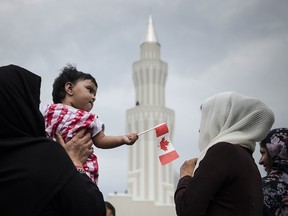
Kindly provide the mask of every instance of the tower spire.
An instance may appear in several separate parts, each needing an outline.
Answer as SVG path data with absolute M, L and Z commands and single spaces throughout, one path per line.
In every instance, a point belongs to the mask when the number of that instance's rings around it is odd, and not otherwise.
M 150 14 L 148 19 L 148 23 L 145 37 L 143 41 L 143 43 L 146 42 L 158 43 L 158 41 L 155 30 L 153 22 L 152 15 Z
M 159 157 L 156 149 L 157 137 L 152 133 L 147 133 L 137 141 L 139 144 L 131 146 L 128 150 L 128 183 L 127 194 L 123 195 L 109 195 L 119 214 L 128 216 L 139 215 L 137 216 L 157 215 L 176 216 L 173 194 L 174 196 L 174 183 L 173 185 L 174 175 L 173 168 L 171 163 L 163 166 L 159 163 Z M 173 143 L 174 120 L 175 116 L 174 111 L 165 106 L 165 86 L 168 73 L 168 64 L 160 58 L 160 47 L 155 32 L 151 14 L 149 17 L 146 35 L 140 46 L 140 59 L 133 63 L 133 79 L 135 90 L 136 105 L 126 111 L 126 131 L 143 131 L 153 127 L 163 122 L 167 123 L 169 130 L 170 139 Z M 131 205 L 131 209 L 126 207 Z

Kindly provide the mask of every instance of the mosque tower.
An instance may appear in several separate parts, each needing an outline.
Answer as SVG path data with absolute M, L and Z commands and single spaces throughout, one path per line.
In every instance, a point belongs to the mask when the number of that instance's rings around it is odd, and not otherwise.
M 132 215 L 143 216 L 160 216 L 158 215 L 172 216 L 176 215 L 173 196 L 175 191 L 174 184 L 174 175 L 172 163 L 162 166 L 158 158 L 157 143 L 155 132 L 151 131 L 140 136 L 136 143 L 132 146 L 128 148 L 128 189 L 127 194 L 109 194 L 109 200 L 116 208 L 117 214 L 128 216 Z M 173 142 L 174 118 L 174 111 L 165 106 L 165 85 L 167 77 L 167 63 L 161 60 L 160 55 L 160 44 L 157 38 L 151 14 L 148 20 L 147 30 L 143 41 L 140 46 L 140 60 L 133 62 L 133 78 L 136 94 L 135 103 L 135 107 L 128 109 L 126 113 L 126 130 L 140 132 L 152 128 L 156 125 L 165 122 L 169 129 L 170 140 Z

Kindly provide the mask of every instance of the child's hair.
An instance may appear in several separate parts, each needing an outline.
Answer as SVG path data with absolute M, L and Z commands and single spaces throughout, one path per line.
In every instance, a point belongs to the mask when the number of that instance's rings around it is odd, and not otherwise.
M 55 80 L 53 85 L 53 89 L 52 94 L 54 104 L 55 103 L 61 103 L 62 101 L 65 97 L 66 96 L 65 85 L 67 82 L 71 82 L 73 84 L 80 80 L 91 80 L 95 85 L 97 89 L 98 87 L 98 85 L 95 79 L 91 74 L 85 73 L 82 72 L 77 70 L 76 67 L 71 65 L 72 64 L 66 64 L 68 65 L 61 70 L 62 71 L 59 75 Z
M 106 201 L 105 200 L 105 205 L 107 209 L 110 209 L 113 216 L 116 216 L 116 212 L 115 208 L 110 202 Z

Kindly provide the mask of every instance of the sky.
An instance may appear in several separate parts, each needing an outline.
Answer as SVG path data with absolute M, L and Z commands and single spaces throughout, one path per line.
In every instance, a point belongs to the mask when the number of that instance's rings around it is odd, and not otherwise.
M 140 45 L 145 35 L 149 14 L 152 15 L 158 40 L 161 45 L 161 59 L 168 63 L 168 76 L 166 84 L 166 107 L 175 110 L 175 123 L 173 145 L 181 157 L 172 163 L 176 174 L 185 160 L 198 156 L 199 152 L 197 143 L 200 118 L 200 105 L 208 97 L 224 91 L 233 91 L 260 99 L 272 109 L 275 115 L 274 127 L 288 127 L 288 102 L 287 98 L 288 88 L 287 82 L 288 74 L 288 0 L 282 0 L 188 0 L 148 0 L 142 1 L 126 0 L 0 0 L 0 65 L 16 64 L 42 76 L 41 99 L 41 107 L 52 102 L 52 84 L 62 68 L 68 63 L 75 65 L 78 70 L 92 74 L 96 79 L 99 86 L 93 111 L 106 125 L 105 134 L 110 135 L 118 135 L 126 133 L 125 116 L 127 109 L 135 106 L 135 92 L 132 76 L 132 63 L 140 59 Z M 99 186 L 105 197 L 112 192 L 123 193 L 127 188 L 127 168 L 128 162 L 127 153 L 129 146 L 122 146 L 115 149 L 105 150 L 95 149 L 100 165 Z M 254 156 L 257 164 L 260 158 L 257 147 Z M 260 173 L 264 175 L 263 167 L 259 167 Z

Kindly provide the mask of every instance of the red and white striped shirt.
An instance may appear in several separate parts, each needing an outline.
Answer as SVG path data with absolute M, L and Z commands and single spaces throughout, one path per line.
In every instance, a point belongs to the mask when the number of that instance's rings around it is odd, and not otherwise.
M 69 106 L 62 104 L 50 104 L 45 107 L 41 111 L 45 120 L 45 124 L 46 136 L 55 140 L 55 133 L 58 132 L 60 133 L 65 142 L 69 141 L 78 131 L 84 128 L 90 129 L 92 137 L 102 130 L 103 124 L 98 118 L 97 116 L 91 113 Z M 86 163 L 83 165 L 87 175 L 91 178 L 93 182 L 97 183 L 98 179 L 98 172 L 99 168 L 98 166 L 97 157 L 95 154 L 91 154 L 87 159 Z

